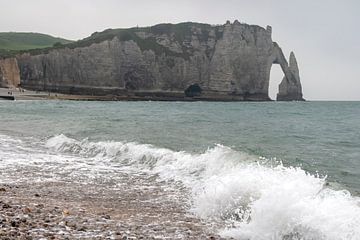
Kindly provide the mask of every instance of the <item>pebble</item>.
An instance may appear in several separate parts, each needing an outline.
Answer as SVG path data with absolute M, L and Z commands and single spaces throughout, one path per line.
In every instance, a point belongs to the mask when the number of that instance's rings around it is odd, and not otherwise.
M 0 239 L 5 240 L 22 239 L 20 240 L 35 239 L 126 239 L 184 239 L 222 239 L 215 235 L 204 232 L 205 227 L 196 218 L 188 217 L 187 213 L 177 206 L 172 201 L 164 202 L 164 206 L 139 198 L 151 198 L 151 194 L 168 194 L 163 191 L 146 188 L 147 193 L 137 190 L 127 196 L 118 195 L 115 199 L 114 195 L 119 191 L 103 193 L 104 189 L 96 185 L 97 191 L 91 192 L 91 188 L 80 188 L 71 190 L 67 195 L 62 195 L 75 186 L 67 189 L 55 188 L 62 194 L 50 196 L 46 194 L 56 194 L 56 191 L 50 192 L 34 186 L 25 185 L 21 188 L 14 187 L 0 196 L 6 196 L 0 200 Z M 36 189 L 37 193 L 31 192 L 32 188 Z M 117 210 L 121 208 L 124 212 Z M 102 196 L 101 201 L 98 196 Z

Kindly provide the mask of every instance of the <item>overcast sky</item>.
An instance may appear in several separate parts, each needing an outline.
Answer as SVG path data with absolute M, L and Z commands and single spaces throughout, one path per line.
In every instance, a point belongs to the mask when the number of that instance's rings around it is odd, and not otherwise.
M 360 100 L 360 33 L 358 24 L 360 23 L 360 0 L 354 0 L 246 0 L 180 0 L 59 0 L 55 1 L 47 0 L 0 0 L 0 32 L 12 31 L 39 32 L 74 40 L 80 39 L 88 36 L 95 31 L 101 31 L 108 28 L 123 28 L 137 26 L 149 26 L 160 23 L 175 23 L 187 21 L 192 21 L 215 24 L 224 24 L 228 19 L 232 22 L 237 19 L 241 22 L 263 26 L 269 25 L 273 26 L 273 41 L 278 42 L 287 57 L 293 50 L 298 60 L 304 96 L 308 100 Z M 270 82 L 270 93 L 273 98 L 276 93 L 277 86 L 283 77 L 279 65 L 273 65 Z

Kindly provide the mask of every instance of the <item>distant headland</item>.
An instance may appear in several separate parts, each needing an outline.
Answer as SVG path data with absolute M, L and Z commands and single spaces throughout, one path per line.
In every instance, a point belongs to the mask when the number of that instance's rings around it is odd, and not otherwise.
M 0 51 L 0 87 L 20 87 L 25 89 L 75 95 L 92 96 L 92 99 L 131 100 L 174 100 L 194 101 L 198 100 L 221 101 L 269 101 L 269 83 L 272 64 L 280 64 L 284 77 L 279 86 L 278 101 L 303 101 L 298 65 L 294 53 L 291 53 L 288 62 L 278 44 L 272 40 L 272 29 L 268 25 L 266 29 L 259 26 L 244 24 L 237 21 L 230 23 L 229 21 L 222 25 L 213 25 L 189 22 L 174 24 L 161 24 L 150 27 L 138 27 L 126 29 L 108 29 L 102 32 L 96 32 L 84 39 L 74 42 L 56 42 L 50 47 L 16 51 Z

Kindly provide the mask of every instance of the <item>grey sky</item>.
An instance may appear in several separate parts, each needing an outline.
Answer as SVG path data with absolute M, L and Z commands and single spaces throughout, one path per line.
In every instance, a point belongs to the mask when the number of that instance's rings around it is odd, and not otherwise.
M 269 25 L 273 26 L 273 40 L 278 42 L 288 57 L 290 51 L 294 51 L 298 60 L 303 87 L 304 97 L 311 100 L 360 100 L 360 32 L 358 26 L 360 22 L 360 0 L 305 0 L 301 1 L 281 0 L 217 0 L 183 0 L 179 1 L 171 0 L 62 0 L 55 1 L 45 0 L 0 0 L 0 32 L 13 31 L 40 32 L 75 40 L 85 37 L 96 31 L 101 31 L 107 28 L 123 28 L 137 26 L 148 26 L 165 22 L 176 23 L 186 21 L 191 21 L 220 24 L 237 19 L 241 22 L 263 26 Z M 279 66 L 274 65 L 271 75 L 270 92 L 273 97 L 282 76 Z

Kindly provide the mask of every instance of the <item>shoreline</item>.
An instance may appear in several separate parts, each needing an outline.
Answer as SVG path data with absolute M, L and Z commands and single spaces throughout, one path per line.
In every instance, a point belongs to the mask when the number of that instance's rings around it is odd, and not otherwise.
M 54 92 L 37 91 L 27 90 L 19 88 L 0 88 L 0 100 L 61 100 L 84 101 L 175 101 L 192 102 L 201 101 L 224 102 L 270 102 L 275 101 L 268 98 L 264 98 L 261 96 L 252 96 L 248 97 L 231 95 L 213 94 L 209 94 L 202 96 L 186 97 L 184 93 L 176 92 L 173 93 L 169 92 L 131 92 L 124 94 L 116 94 L 94 95 L 67 94 Z

